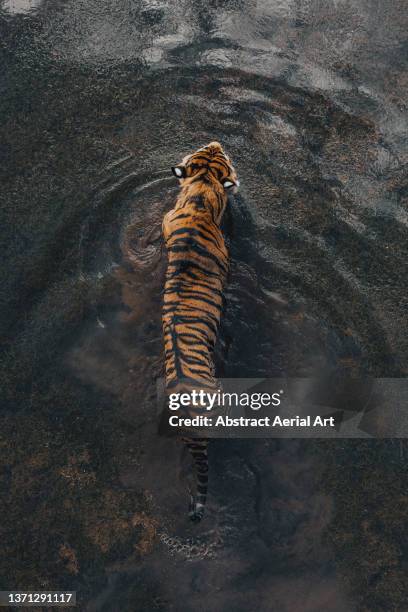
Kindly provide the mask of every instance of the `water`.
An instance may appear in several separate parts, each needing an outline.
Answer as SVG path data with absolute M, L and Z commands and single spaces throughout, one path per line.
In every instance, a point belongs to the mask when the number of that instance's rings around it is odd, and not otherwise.
M 0 145 L 3 213 L 2 318 L 5 455 L 3 465 L 14 520 L 29 513 L 31 519 L 12 540 L 35 551 L 37 538 L 45 540 L 36 572 L 28 574 L 18 559 L 4 566 L 6 579 L 19 586 L 48 580 L 52 588 L 76 586 L 89 610 L 156 610 L 194 610 L 311 610 L 395 609 L 404 601 L 403 557 L 393 528 L 377 527 L 387 478 L 404 492 L 405 466 L 393 443 L 331 443 L 330 449 L 312 442 L 284 441 L 213 442 L 209 518 L 195 530 L 185 522 L 186 497 L 178 476 L 179 446 L 156 436 L 155 379 L 163 373 L 160 309 L 165 260 L 160 235 L 162 215 L 173 205 L 178 189 L 169 169 L 186 154 L 214 139 L 221 142 L 234 162 L 242 186 L 225 224 L 233 264 L 216 360 L 219 376 L 309 376 L 338 368 L 354 375 L 405 376 L 407 372 L 406 295 L 407 271 L 407 11 L 404 2 L 364 0 L 213 1 L 14 1 L 0 2 L 2 53 Z M 354 511 L 345 522 L 344 494 L 351 489 Z M 376 541 L 389 551 L 377 566 L 367 560 L 379 553 Z M 361 523 L 366 519 L 374 536 L 361 539 Z M 37 503 L 16 492 L 23 481 Z M 50 482 L 59 482 L 59 496 L 50 496 Z M 335 485 L 339 467 L 349 478 Z M 135 511 L 147 518 L 131 523 Z M 352 555 L 341 542 L 353 542 Z M 11 447 L 21 438 L 21 453 Z M 7 523 L 8 539 L 16 525 Z

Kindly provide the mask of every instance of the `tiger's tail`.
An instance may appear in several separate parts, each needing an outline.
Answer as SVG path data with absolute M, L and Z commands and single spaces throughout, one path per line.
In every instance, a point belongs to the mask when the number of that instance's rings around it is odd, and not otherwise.
M 182 438 L 192 457 L 195 476 L 195 491 L 190 491 L 189 518 L 195 522 L 199 522 L 203 517 L 205 509 L 208 485 L 208 440 L 204 439 L 194 439 Z

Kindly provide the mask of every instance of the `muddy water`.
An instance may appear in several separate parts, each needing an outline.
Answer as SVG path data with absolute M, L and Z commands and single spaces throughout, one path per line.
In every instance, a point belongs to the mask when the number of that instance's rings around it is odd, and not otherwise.
M 242 187 L 231 203 L 225 226 L 232 261 L 226 309 L 217 350 L 217 374 L 227 377 L 309 376 L 338 368 L 353 374 L 396 377 L 407 374 L 406 295 L 407 269 L 407 191 L 406 34 L 408 14 L 403 2 L 290 0 L 274 1 L 177 2 L 91 0 L 86 2 L 0 1 L 2 55 L 0 148 L 4 223 L 2 336 L 5 348 L 2 371 L 7 431 L 22 431 L 30 452 L 3 460 L 6 485 L 21 463 L 28 473 L 41 448 L 43 429 L 59 446 L 41 468 L 69 486 L 62 495 L 76 502 L 63 504 L 77 530 L 57 524 L 42 551 L 41 576 L 26 571 L 17 558 L 7 577 L 37 586 L 46 575 L 52 588 L 74 586 L 81 592 L 83 610 L 284 610 L 293 611 L 398 609 L 403 597 L 403 562 L 393 530 L 361 539 L 361 520 L 367 520 L 365 500 L 383 479 L 385 456 L 398 483 L 404 472 L 390 442 L 373 451 L 332 444 L 331 475 L 342 469 L 355 512 L 337 534 L 338 512 L 344 500 L 325 471 L 327 460 L 313 441 L 214 441 L 211 450 L 211 491 L 207 520 L 194 528 L 185 521 L 186 502 L 177 444 L 156 436 L 155 380 L 163 374 L 160 310 L 165 259 L 160 234 L 161 217 L 174 203 L 178 188 L 168 169 L 188 152 L 216 138 L 233 158 Z M 373 568 L 359 554 L 377 555 L 379 540 L 389 552 Z M 11 497 L 10 506 L 23 514 L 40 503 Z M 38 495 L 53 523 L 60 501 Z M 19 538 L 38 530 L 39 512 Z M 59 553 L 63 565 L 50 569 Z M 88 477 L 85 490 L 78 466 Z

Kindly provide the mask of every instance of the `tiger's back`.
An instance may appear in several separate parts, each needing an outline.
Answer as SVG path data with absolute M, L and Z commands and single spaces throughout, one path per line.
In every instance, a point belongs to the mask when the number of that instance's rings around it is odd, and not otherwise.
M 211 354 L 215 344 L 223 303 L 223 290 L 228 269 L 228 254 L 221 231 L 212 221 L 209 214 L 196 210 L 194 204 L 189 204 L 181 209 L 175 209 L 166 215 L 164 223 L 164 233 L 168 255 L 168 264 L 164 294 L 163 318 L 166 358 L 166 382 L 168 386 L 180 379 L 197 381 L 202 380 L 209 384 L 213 382 Z M 174 344 L 174 332 L 177 339 L 177 348 Z

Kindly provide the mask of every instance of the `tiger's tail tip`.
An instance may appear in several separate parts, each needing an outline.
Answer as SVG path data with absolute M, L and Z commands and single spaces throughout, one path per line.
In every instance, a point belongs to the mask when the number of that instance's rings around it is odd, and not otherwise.
M 191 521 L 197 523 L 201 521 L 204 515 L 204 513 L 205 507 L 203 503 L 197 502 L 192 498 L 190 502 L 189 509 L 189 517 Z

